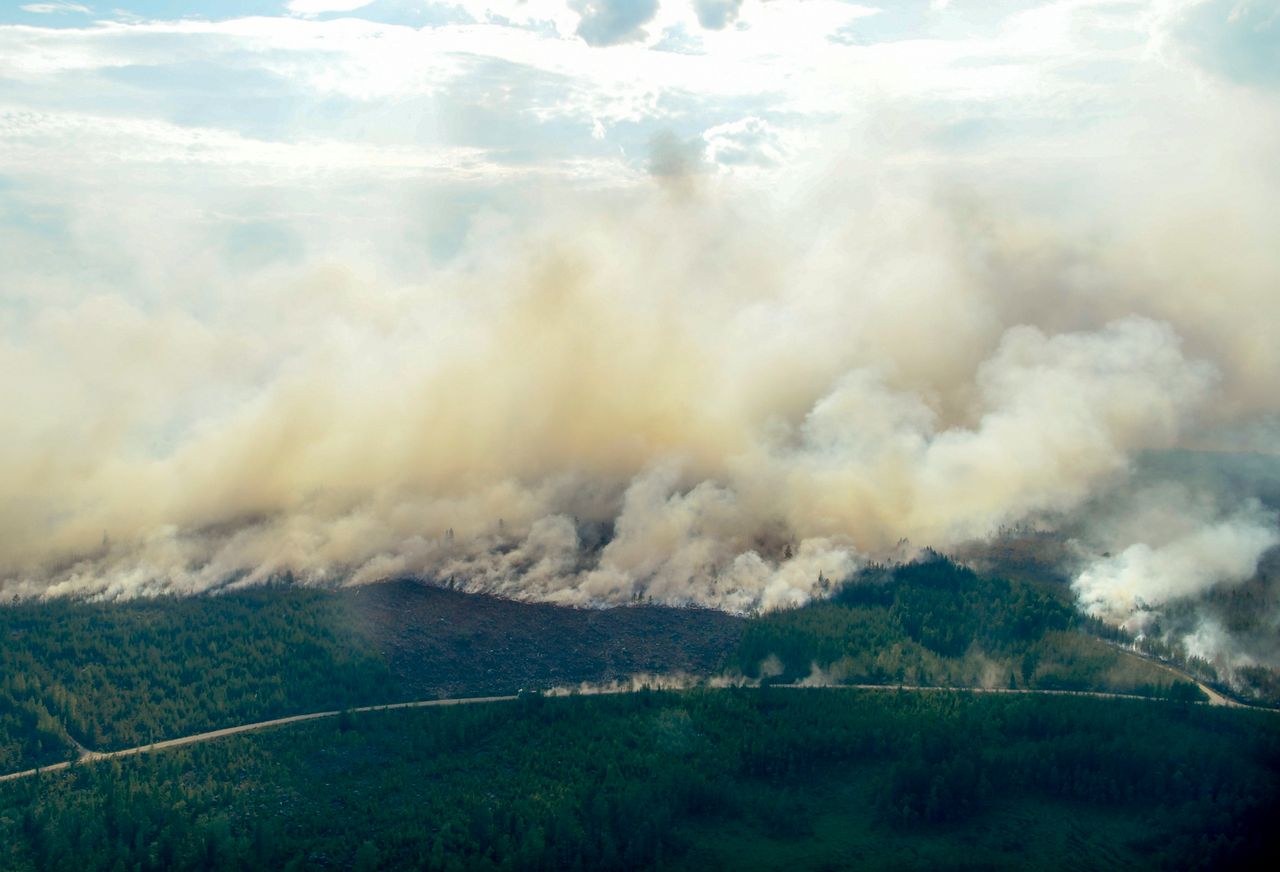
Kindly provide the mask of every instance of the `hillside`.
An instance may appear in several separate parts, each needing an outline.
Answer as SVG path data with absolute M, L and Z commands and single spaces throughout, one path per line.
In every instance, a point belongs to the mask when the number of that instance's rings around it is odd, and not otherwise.
M 1081 615 L 1042 584 L 982 576 L 946 558 L 934 554 L 918 562 L 890 569 L 868 570 L 833 591 L 831 598 L 799 608 L 767 614 L 749 624 L 736 654 L 735 664 L 747 677 L 780 682 L 803 681 L 840 684 L 894 684 L 1052 690 L 1086 690 L 1203 700 L 1203 694 L 1190 682 L 1178 680 L 1172 671 L 1121 650 L 1100 637 L 1108 628 Z
M 510 693 L 522 688 L 623 680 L 642 673 L 712 674 L 737 642 L 746 622 L 741 618 L 713 610 L 636 605 L 609 609 L 575 609 L 546 604 L 519 602 L 481 594 L 468 594 L 405 580 L 340 590 L 335 596 L 354 630 L 373 645 L 386 662 L 399 690 L 413 698 Z
M 0 869 L 159 869 L 830 868 L 1049 868 L 1220 867 L 1274 860 L 1278 848 L 1264 823 L 1280 798 L 1280 722 L 1273 713 L 1190 706 L 1200 691 L 1162 667 L 1119 650 L 1044 583 L 985 577 L 937 555 L 912 565 L 868 570 L 833 588 L 827 600 L 746 619 L 706 610 L 643 606 L 582 610 L 473 595 L 403 580 L 333 591 L 277 585 L 214 596 L 108 603 L 53 601 L 0 608 L 0 759 L 4 772 L 73 755 L 74 741 L 106 749 L 289 714 L 425 697 L 510 693 L 518 689 L 611 681 L 645 673 L 723 674 L 765 686 L 562 699 L 537 696 L 476 706 L 353 713 L 0 783 Z M 1160 698 L 1140 700 L 894 689 L 899 684 L 1034 690 L 1091 689 Z M 773 687 L 781 682 L 886 684 L 885 689 Z
M 937 556 L 919 563 L 864 572 L 834 588 L 826 600 L 746 619 L 715 611 L 642 605 L 594 610 L 510 601 L 402 580 L 335 590 L 317 590 L 282 584 L 212 596 L 105 603 L 50 601 L 0 607 L 0 773 L 66 759 L 79 745 L 102 751 L 307 712 L 428 698 L 512 694 L 521 689 L 613 682 L 656 673 L 768 683 L 875 684 L 1097 691 L 1199 700 L 1201 691 L 1161 665 L 1125 652 L 1105 639 L 1106 628 L 1080 615 L 1045 584 L 988 577 Z
M 604 611 L 520 603 L 441 589 L 408 580 L 333 591 L 276 585 L 215 596 L 93 603 L 58 600 L 0 606 L 0 772 L 67 758 L 75 742 L 103 751 L 240 723 L 317 710 L 439 696 L 513 693 L 523 687 L 612 681 L 645 671 L 710 673 L 736 643 L 744 621 L 719 612 L 640 605 Z
M 1263 554 L 1251 576 L 1236 584 L 1215 586 L 1197 598 L 1167 603 L 1160 620 L 1142 640 L 1131 640 L 1141 652 L 1172 665 L 1221 692 L 1246 703 L 1280 706 L 1280 671 L 1273 666 L 1280 662 L 1280 640 L 1275 631 L 1275 616 L 1280 608 L 1280 548 L 1273 548 Z M 990 540 L 971 543 L 954 551 L 954 556 L 986 577 L 1007 578 L 1023 583 L 1068 606 L 1075 602 L 1069 586 L 1073 561 L 1079 562 L 1066 535 L 1056 532 L 1012 530 Z M 1194 656 L 1177 640 L 1191 636 L 1204 626 L 1214 627 L 1231 638 L 1236 657 L 1236 663 L 1213 663 Z

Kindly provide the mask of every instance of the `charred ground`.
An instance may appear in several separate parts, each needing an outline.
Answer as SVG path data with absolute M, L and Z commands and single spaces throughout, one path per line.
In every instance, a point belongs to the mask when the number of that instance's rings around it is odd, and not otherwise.
M 435 697 L 511 694 L 522 688 L 621 680 L 645 672 L 710 674 L 737 644 L 745 620 L 721 612 L 646 605 L 600 610 L 523 603 L 439 588 L 418 581 L 400 580 L 353 588 L 321 591 L 284 583 L 203 597 L 170 597 L 114 603 L 60 600 L 11 604 L 0 609 L 0 773 L 67 758 L 78 743 L 98 750 L 112 750 L 207 730 L 312 711 Z
M 742 618 L 709 609 L 637 605 L 607 609 L 578 609 L 546 604 L 519 602 L 482 594 L 468 594 L 407 579 L 340 591 L 337 598 L 354 629 L 376 646 L 402 691 L 418 697 L 501 694 L 524 688 L 626 680 L 638 674 L 680 672 L 701 676 L 715 671 L 738 642 L 746 622 Z

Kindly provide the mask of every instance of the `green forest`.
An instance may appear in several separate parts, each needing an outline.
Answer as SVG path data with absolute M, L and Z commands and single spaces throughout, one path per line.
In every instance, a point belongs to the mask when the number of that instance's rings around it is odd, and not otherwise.
M 73 741 L 99 751 L 130 747 L 160 739 L 303 712 L 399 700 L 398 691 L 385 662 L 367 638 L 350 627 L 332 594 L 280 585 L 225 596 L 192 598 L 168 597 L 115 604 L 57 600 L 0 607 L 0 773 L 75 756 Z
M 962 692 L 768 687 L 523 700 L 465 707 L 357 714 L 0 784 L 0 868 L 19 870 L 443 869 L 1050 868 L 1203 868 L 1261 864 L 1277 857 L 1273 815 L 1280 799 L 1280 719 L 1269 712 L 1217 709 L 1174 702 L 971 694 Z
M 942 557 L 903 566 L 870 570 L 833 589 L 830 597 L 804 607 L 756 616 L 737 629 L 721 625 L 729 617 L 690 609 L 684 624 L 670 622 L 680 610 L 613 609 L 619 620 L 602 630 L 598 612 L 506 603 L 485 633 L 425 609 L 416 615 L 422 642 L 404 642 L 402 628 L 392 628 L 402 647 L 383 646 L 344 593 L 280 584 L 210 597 L 168 597 L 111 604 L 57 600 L 0 606 L 0 774 L 76 757 L 77 746 L 109 751 L 233 725 L 307 712 L 423 698 L 439 687 L 452 695 L 483 695 L 557 683 L 556 645 L 581 660 L 613 638 L 635 650 L 649 645 L 641 661 L 658 673 L 667 664 L 687 663 L 691 637 L 700 640 L 705 671 L 776 683 L 799 682 L 1092 690 L 1199 700 L 1200 690 L 1165 668 L 1122 651 L 1104 637 L 1108 629 L 1079 615 L 1046 585 L 983 577 Z M 539 615 L 555 633 L 542 638 L 526 632 L 522 608 Z M 502 647 L 503 639 L 524 631 L 523 647 Z M 413 644 L 431 646 L 431 658 L 415 661 Z M 467 611 L 465 595 L 451 594 L 454 613 Z M 535 653 L 541 664 L 513 673 L 512 663 L 529 665 Z M 473 609 L 497 608 L 498 603 L 476 598 Z
M 1120 650 L 1116 633 L 1079 615 L 1050 585 L 982 576 L 936 555 L 907 567 L 871 568 L 810 605 L 740 620 L 693 610 L 622 609 L 609 613 L 523 605 L 416 587 L 377 586 L 366 597 L 281 584 L 209 597 L 98 603 L 57 600 L 0 607 L 0 773 L 76 758 L 78 746 L 107 750 L 297 713 L 340 709 L 337 717 L 0 783 L 0 870 L 310 869 L 839 868 L 1212 868 L 1258 862 L 1276 854 L 1267 824 L 1280 796 L 1280 715 L 1193 705 L 1202 692 L 1162 666 Z M 561 698 L 528 692 L 516 702 L 361 714 L 350 708 L 420 697 L 431 687 L 509 693 L 530 676 L 566 676 L 564 665 L 605 647 L 622 663 L 703 663 L 707 672 L 762 686 Z M 1158 700 L 965 692 L 968 686 L 1002 690 L 1102 690 Z M 877 684 L 880 689 L 798 687 L 805 684 Z M 532 673 L 512 666 L 541 658 Z
M 824 683 L 979 687 L 1009 689 L 1088 690 L 1199 700 L 1205 696 L 1192 682 L 1180 680 L 1171 671 L 1122 651 L 1113 642 L 1121 637 L 1100 623 L 1080 615 L 1051 585 L 984 577 L 944 557 L 936 556 L 892 569 L 875 568 L 838 587 L 829 598 L 799 608 L 768 613 L 749 623 L 735 653 L 734 666 L 748 677 L 783 683 L 816 679 Z

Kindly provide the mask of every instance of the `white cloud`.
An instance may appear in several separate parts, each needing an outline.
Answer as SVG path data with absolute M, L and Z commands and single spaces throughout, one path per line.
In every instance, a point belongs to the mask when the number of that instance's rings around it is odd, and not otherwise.
M 289 12 L 301 15 L 316 15 L 335 12 L 347 12 L 359 9 L 371 4 L 374 0 L 289 0 L 287 7 Z
M 88 7 L 81 4 L 66 2 L 45 2 L 26 4 L 18 7 L 23 11 L 35 14 L 61 14 L 66 13 L 91 14 L 92 10 Z
M 785 158 L 787 150 L 782 141 L 782 134 L 772 125 L 758 117 L 749 117 L 737 121 L 715 126 L 703 132 L 708 160 L 726 167 L 773 167 L 779 165 Z
M 79 168 L 113 165 L 161 165 L 252 170 L 279 183 L 291 178 L 297 182 L 317 174 L 341 174 L 369 177 L 396 177 L 492 183 L 532 175 L 579 180 L 616 174 L 613 161 L 570 160 L 547 166 L 512 167 L 493 160 L 484 149 L 430 146 L 390 146 L 334 140 L 284 142 L 256 139 L 216 128 L 200 128 L 152 120 L 125 119 L 77 113 L 40 113 L 0 107 L 0 166 L 11 172 L 30 172 L 32 167 L 60 161 Z

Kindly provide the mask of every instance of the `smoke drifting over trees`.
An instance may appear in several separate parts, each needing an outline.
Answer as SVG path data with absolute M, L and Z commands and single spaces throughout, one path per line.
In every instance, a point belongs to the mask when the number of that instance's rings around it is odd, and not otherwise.
M 972 227 L 972 212 L 876 197 L 798 241 L 704 193 L 698 201 L 636 194 L 626 215 L 608 209 L 525 237 L 497 239 L 469 265 L 417 286 L 389 287 L 329 268 L 267 281 L 215 321 L 141 310 L 109 296 L 37 316 L 28 335 L 5 345 L 9 388 L 34 400 L 6 421 L 5 590 L 125 596 L 164 590 L 192 591 L 289 572 L 304 579 L 370 579 L 413 572 L 518 596 L 577 603 L 616 603 L 642 597 L 743 610 L 805 602 L 821 577 L 842 578 L 869 558 L 899 555 L 899 539 L 943 548 L 1021 521 L 1051 524 L 1107 492 L 1121 493 L 1135 452 L 1174 448 L 1192 434 L 1232 427 L 1270 411 L 1250 404 L 1261 375 L 1231 365 L 1235 333 L 1188 338 L 1161 310 L 1178 288 L 1152 288 L 1150 305 L 1090 314 L 1076 295 L 1052 289 L 1063 241 L 1047 236 L 1029 251 L 1002 251 L 1012 226 Z M 1086 608 L 1122 621 L 1135 609 L 1250 576 L 1259 556 L 1277 541 L 1274 512 L 1248 500 L 1211 509 L 1154 489 L 1105 544 L 1114 553 L 1083 570 L 1075 585 Z M 1239 328 L 1264 316 L 1241 306 Z
M 522 598 L 606 605 L 643 598 L 745 611 L 803 603 L 869 561 L 910 556 L 912 545 L 945 549 L 1019 523 L 1067 531 L 1079 548 L 1074 587 L 1085 610 L 1140 630 L 1167 604 L 1247 580 L 1278 539 L 1275 503 L 1243 481 L 1204 501 L 1173 472 L 1138 487 L 1134 458 L 1175 449 L 1280 450 L 1275 378 L 1280 369 L 1280 254 L 1274 244 L 1280 118 L 1271 99 L 1221 84 L 1189 97 L 1174 87 L 1151 89 L 1142 124 L 1101 119 L 1056 139 L 1061 151 L 1019 151 L 1017 137 L 983 158 L 934 150 L 920 118 L 879 105 L 839 146 L 809 153 L 764 187 L 708 168 L 595 190 L 580 185 L 521 191 L 519 208 L 489 210 L 473 221 L 457 255 L 413 277 L 340 251 L 256 269 L 216 266 L 189 222 L 112 254 L 140 275 L 154 259 L 195 258 L 196 289 L 148 301 L 83 276 L 30 276 L 0 335 L 0 590 L 6 595 L 130 596 L 209 589 L 287 574 L 307 582 L 357 582 L 411 573 Z

